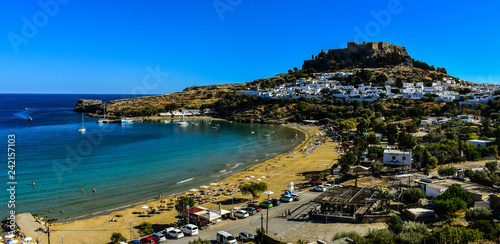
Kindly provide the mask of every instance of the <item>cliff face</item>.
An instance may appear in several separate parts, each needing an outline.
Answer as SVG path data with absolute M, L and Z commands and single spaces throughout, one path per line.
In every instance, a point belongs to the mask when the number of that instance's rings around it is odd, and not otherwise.
M 103 108 L 103 104 L 102 100 L 83 99 L 79 99 L 73 111 L 78 112 L 82 112 L 95 113 L 99 110 L 102 110 Z

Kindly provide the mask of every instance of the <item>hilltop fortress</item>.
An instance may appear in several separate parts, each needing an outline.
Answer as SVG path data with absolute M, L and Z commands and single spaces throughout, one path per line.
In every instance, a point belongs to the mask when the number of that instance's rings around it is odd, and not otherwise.
M 403 65 L 410 66 L 412 65 L 410 56 L 407 52 L 405 47 L 395 45 L 384 42 L 364 42 L 360 44 L 356 42 L 348 42 L 346 48 L 340 49 L 330 49 L 326 52 L 323 50 L 316 56 L 309 60 L 304 60 L 303 69 L 309 72 L 322 72 L 339 70 L 345 68 L 355 67 L 361 64 L 361 65 L 369 67 L 374 67 L 378 65 L 384 65 L 388 64 L 393 65 Z
M 337 58 L 341 59 L 348 58 L 353 55 L 359 54 L 363 54 L 366 56 L 374 56 L 385 55 L 391 53 L 397 53 L 402 56 L 409 56 L 407 52 L 405 47 L 395 45 L 383 42 L 364 42 L 360 44 L 356 42 L 347 42 L 347 48 L 341 49 L 329 49 L 327 54 L 333 54 Z

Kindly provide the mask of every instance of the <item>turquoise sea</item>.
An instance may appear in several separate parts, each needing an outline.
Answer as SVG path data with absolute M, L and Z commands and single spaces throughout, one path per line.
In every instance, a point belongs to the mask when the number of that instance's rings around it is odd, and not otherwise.
M 8 145 L 8 135 L 15 135 L 15 179 L 8 179 L 8 154 L 4 153 L 4 164 L 0 180 L 6 189 L 13 185 L 7 182 L 15 182 L 15 208 L 8 208 L 8 201 L 13 197 L 5 189 L 1 195 L 0 213 L 4 217 L 8 216 L 9 211 L 39 213 L 44 217 L 62 219 L 89 215 L 157 198 L 160 192 L 168 195 L 184 191 L 219 180 L 253 165 L 295 148 L 304 138 L 303 134 L 292 129 L 281 126 L 235 123 L 220 121 L 189 121 L 189 126 L 178 126 L 176 122 L 166 123 L 98 124 L 94 118 L 85 118 L 86 134 L 79 134 L 78 129 L 82 126 L 81 114 L 71 111 L 79 98 L 110 100 L 123 98 L 123 95 L 86 95 L 14 94 L 0 94 L 0 144 L 6 153 Z M 28 117 L 32 117 L 34 121 L 28 121 Z

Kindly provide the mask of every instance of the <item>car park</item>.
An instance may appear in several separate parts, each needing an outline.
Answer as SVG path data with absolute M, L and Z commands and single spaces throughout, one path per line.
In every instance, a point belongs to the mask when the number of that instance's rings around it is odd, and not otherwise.
M 317 185 L 313 187 L 314 192 L 315 191 L 322 192 L 326 191 L 326 188 L 322 185 Z
M 290 195 L 292 197 L 294 201 L 298 201 L 302 198 L 301 197 L 299 194 L 293 193 Z
M 157 232 L 159 233 L 156 233 L 150 236 L 156 241 L 154 242 L 163 242 L 167 241 L 165 235 L 162 235 L 164 234 Z
M 244 231 L 245 232 L 240 232 L 239 235 L 239 240 L 242 242 L 247 242 L 254 241 L 255 239 L 253 235 L 251 233 Z
M 234 214 L 236 217 L 243 218 L 249 217 L 249 213 L 247 211 L 243 210 L 239 210 L 234 213 Z
M 141 244 L 155 244 L 157 243 L 153 240 L 154 239 L 150 237 L 146 237 L 141 239 Z
M 257 204 L 253 203 L 252 204 L 248 204 L 248 207 L 254 207 L 257 211 L 258 212 L 259 212 L 263 209 Z
M 174 238 L 178 239 L 184 237 L 184 233 L 179 229 L 172 229 L 167 232 L 167 235 L 173 238 Z
M 293 198 L 289 195 L 282 195 L 279 200 L 282 202 L 292 202 L 293 200 Z
M 266 200 L 262 202 L 259 204 L 260 207 L 265 208 L 269 208 L 273 207 L 272 201 L 268 200 Z
M 274 207 L 275 206 L 279 206 L 281 203 L 279 199 L 271 199 L 271 201 Z
M 230 243 L 230 244 L 234 243 L 238 243 L 237 242 L 236 238 L 229 233 L 225 231 L 218 231 L 216 235 L 216 239 L 217 243 L 222 244 Z
M 245 209 L 244 210 L 248 212 L 250 216 L 255 214 L 259 211 L 255 210 L 257 209 L 253 207 L 248 207 Z
M 185 225 L 181 227 L 181 231 L 186 235 L 197 235 L 199 230 L 198 227 L 198 226 L 192 224 L 189 224 Z

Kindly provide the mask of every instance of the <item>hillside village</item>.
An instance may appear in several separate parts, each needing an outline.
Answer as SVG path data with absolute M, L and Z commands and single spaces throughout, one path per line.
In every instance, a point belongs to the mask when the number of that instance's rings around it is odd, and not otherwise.
M 496 85 L 482 84 L 477 84 L 473 86 L 467 85 L 458 85 L 454 79 L 445 77 L 440 81 L 432 82 L 432 86 L 425 87 L 423 82 L 411 83 L 403 83 L 403 89 L 398 89 L 393 81 L 386 81 L 384 86 L 374 86 L 361 84 L 357 87 L 350 85 L 343 85 L 336 78 L 343 77 L 345 78 L 353 74 L 346 72 L 337 72 L 335 73 L 322 73 L 319 77 L 306 79 L 306 78 L 299 79 L 292 83 L 285 83 L 273 88 L 265 89 L 261 89 L 257 86 L 252 86 L 246 90 L 238 91 L 242 94 L 264 98 L 274 99 L 307 97 L 306 98 L 322 97 L 327 94 L 331 94 L 331 96 L 351 101 L 357 100 L 367 102 L 373 102 L 382 99 L 388 98 L 421 99 L 428 97 L 438 102 L 449 102 L 461 99 L 460 105 L 465 104 L 473 105 L 481 103 L 486 104 L 488 101 L 497 98 L 492 94 L 498 90 L 500 86 Z M 457 88 L 464 89 L 469 89 L 472 91 L 464 96 L 455 91 Z

